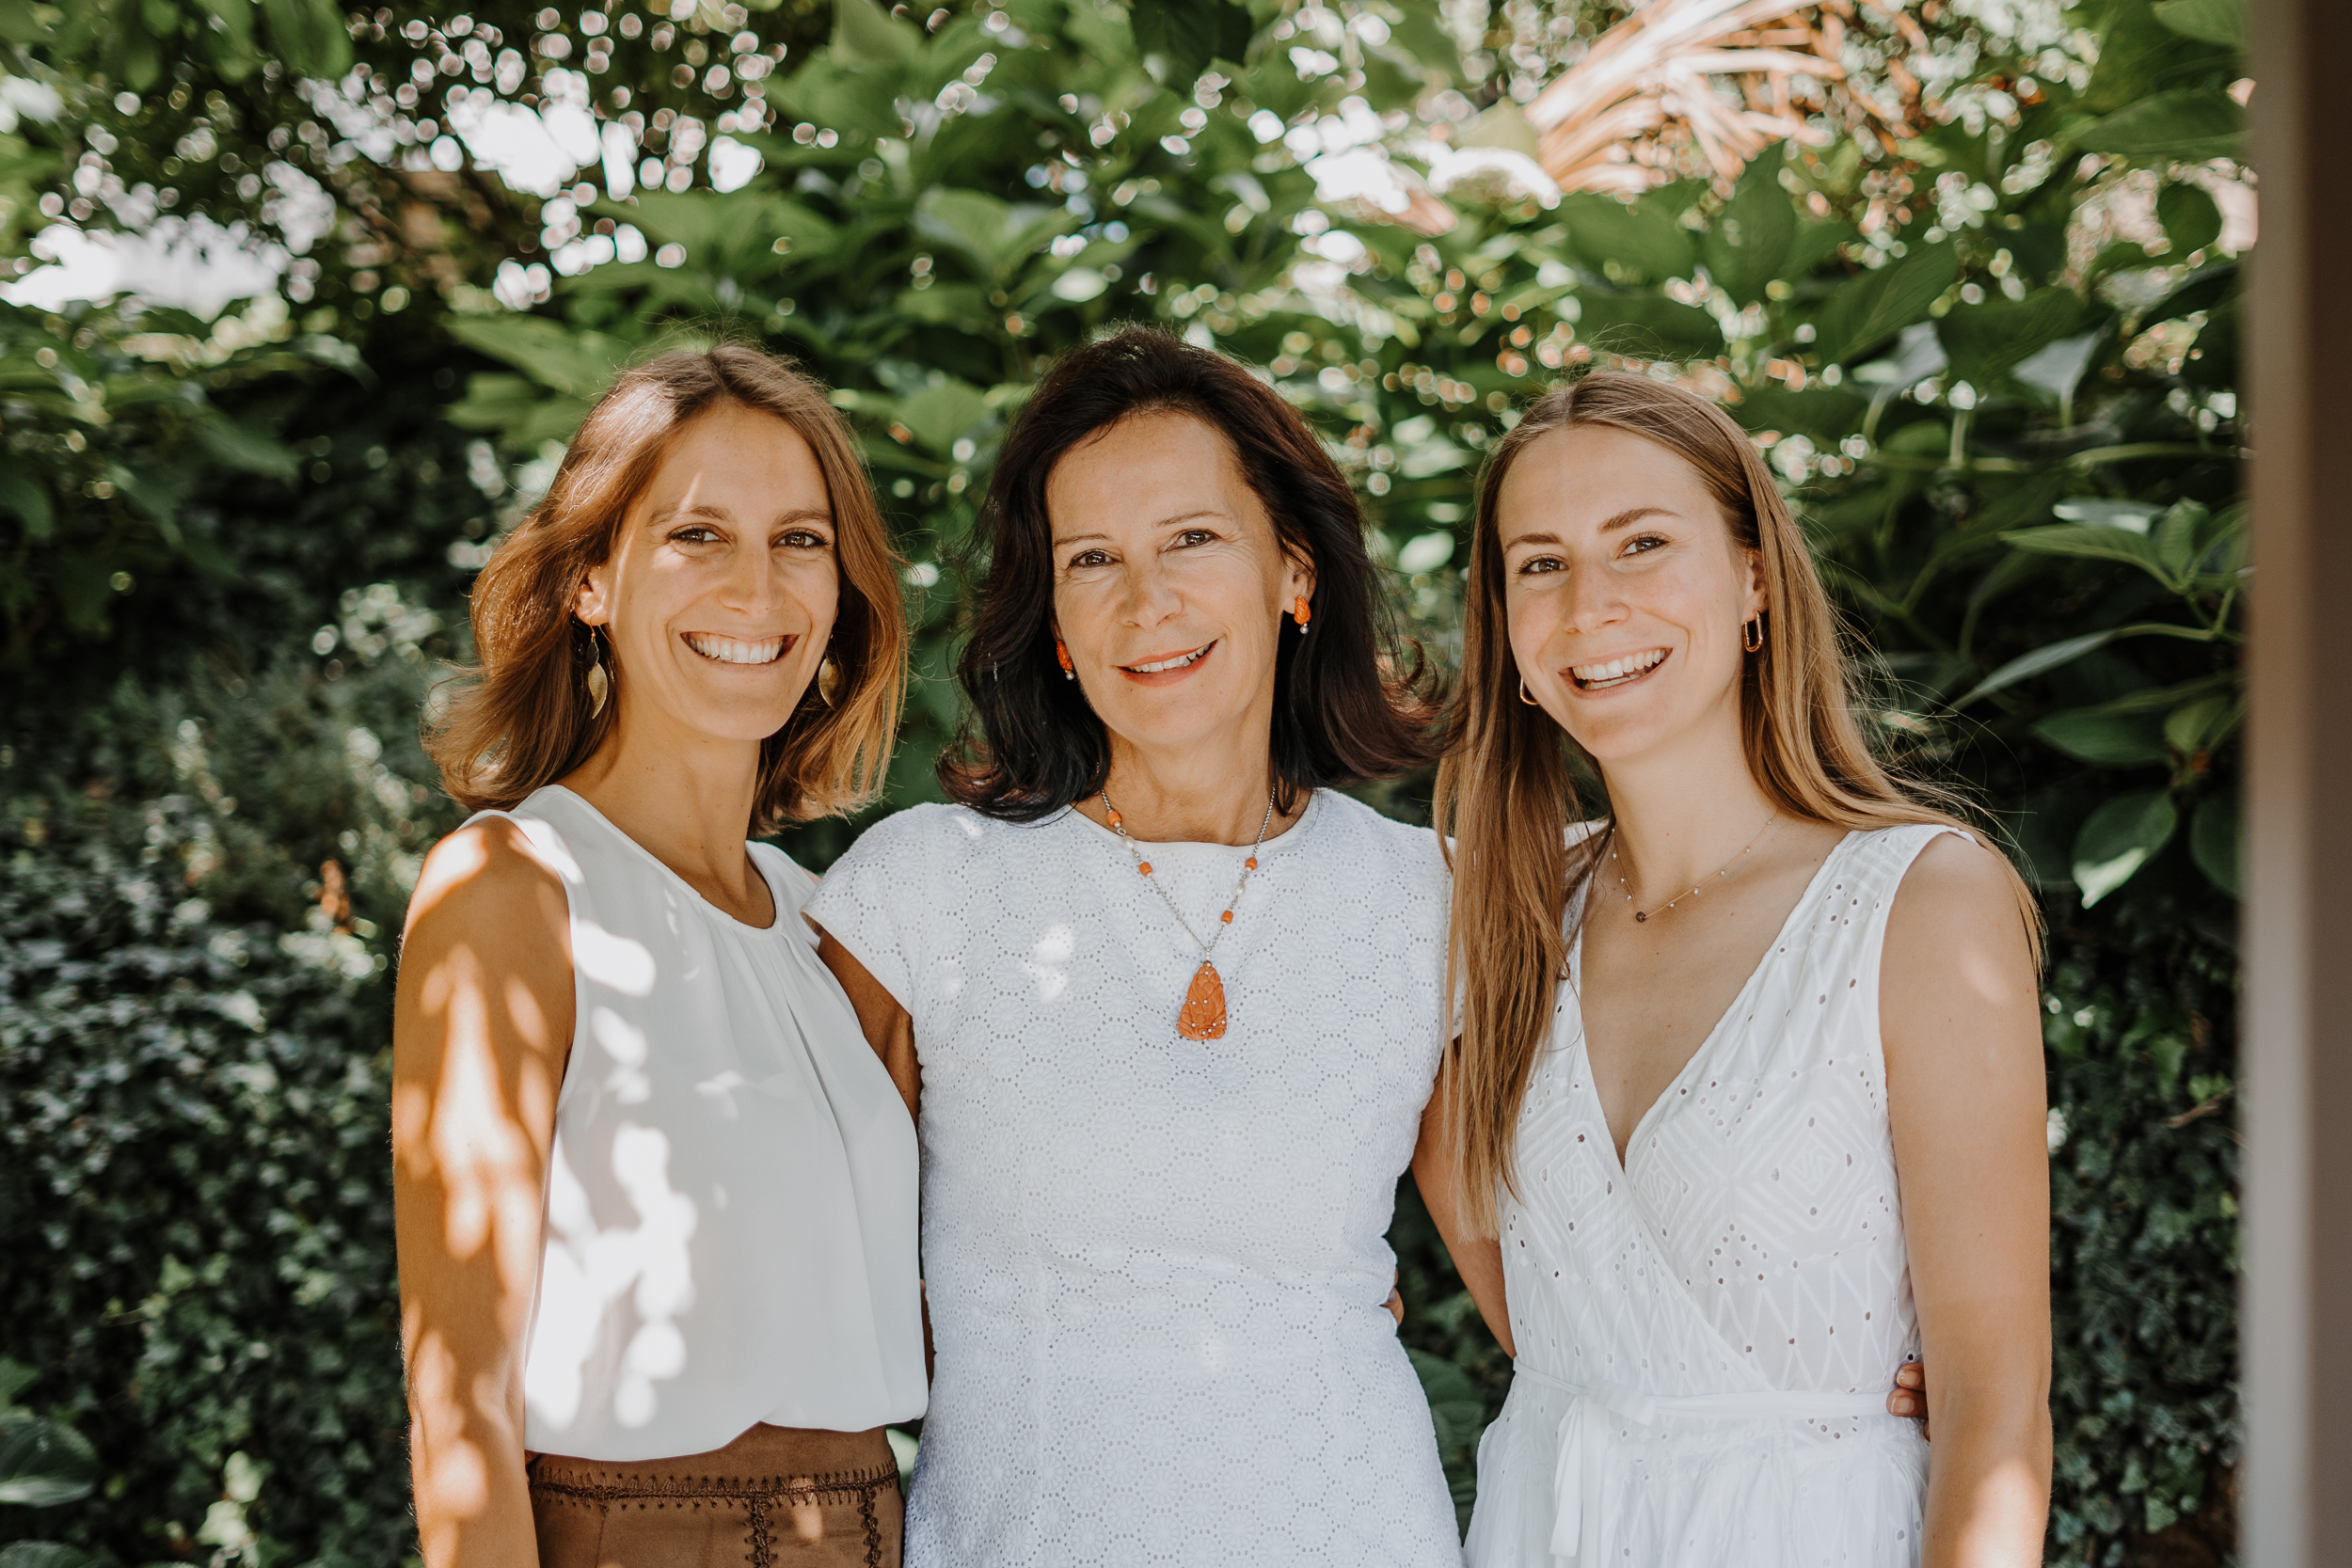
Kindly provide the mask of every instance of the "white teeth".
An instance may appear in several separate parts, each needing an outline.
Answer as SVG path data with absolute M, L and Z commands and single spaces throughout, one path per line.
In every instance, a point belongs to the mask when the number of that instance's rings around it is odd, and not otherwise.
M 1578 681 L 1590 685 L 1606 684 L 1642 673 L 1655 667 L 1666 657 L 1666 649 L 1653 649 L 1644 653 L 1602 662 L 1570 667 L 1570 673 Z
M 1162 661 L 1134 665 L 1126 667 L 1135 673 L 1155 673 L 1185 667 L 1204 655 L 1209 650 L 1205 647 Z
M 685 640 L 694 652 L 714 661 L 742 665 L 755 665 L 773 662 L 781 654 L 787 641 L 782 637 L 753 641 L 745 641 L 705 634 L 687 634 Z

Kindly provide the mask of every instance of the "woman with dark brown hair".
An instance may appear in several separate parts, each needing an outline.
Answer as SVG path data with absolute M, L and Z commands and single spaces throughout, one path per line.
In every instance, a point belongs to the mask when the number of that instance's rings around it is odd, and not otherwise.
M 1455 840 L 1449 988 L 1463 1008 L 1414 1167 L 1434 1216 L 1518 1369 L 1508 1403 L 1481 1444 L 1479 1500 L 1466 1552 L 1473 1568 L 1859 1565 L 2012 1568 L 2039 1562 L 2050 1470 L 2047 1200 L 2035 905 L 2019 876 L 1934 791 L 1895 779 L 1870 752 L 1852 716 L 1834 617 L 1795 522 L 1746 436 L 1711 404 L 1650 377 L 1602 372 L 1547 394 L 1501 442 L 1482 480 L 1468 590 L 1463 685 L 1436 811 Z M 1888 1375 L 1927 1348 L 1936 1362 L 1933 1464 L 1916 1427 L 1881 1410 Z M 1610 816 L 1582 824 L 1567 762 L 1571 747 L 1599 774 Z
M 1392 661 L 1355 496 L 1298 414 L 1245 369 L 1156 331 L 1131 330 L 1064 357 L 1028 402 L 1008 441 L 982 517 L 988 573 L 960 673 L 975 715 L 966 748 L 941 770 L 953 804 L 915 807 L 870 830 L 827 877 L 809 911 L 873 1041 L 910 1081 L 920 1065 L 926 1281 L 936 1352 L 934 1389 L 908 1507 L 912 1564 L 1457 1565 L 1459 1546 L 1424 1397 L 1385 1307 L 1395 1262 L 1383 1239 L 1443 1043 L 1444 866 L 1432 835 L 1379 817 L 1335 787 L 1404 772 L 1432 756 L 1432 710 L 1415 677 Z
M 410 908 L 395 1005 L 393 1128 L 396 1211 L 417 1516 L 426 1563 L 666 1568 L 745 1562 L 897 1562 L 900 1499 L 884 1425 L 922 1414 L 925 1386 L 916 1254 L 916 1149 L 907 1107 L 799 917 L 813 879 L 752 834 L 863 803 L 889 752 L 902 688 L 905 635 L 892 554 L 860 460 L 822 388 L 774 356 L 730 345 L 663 355 L 626 372 L 580 426 L 549 491 L 481 573 L 471 609 L 481 668 L 428 737 L 451 794 L 478 814 L 429 855 Z

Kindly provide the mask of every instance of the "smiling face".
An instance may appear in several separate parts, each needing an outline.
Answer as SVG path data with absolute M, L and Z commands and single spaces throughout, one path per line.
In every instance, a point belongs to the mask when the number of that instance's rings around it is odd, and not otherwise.
M 791 716 L 823 657 L 839 600 L 834 515 L 822 471 L 807 442 L 781 419 L 728 403 L 698 416 L 680 433 L 644 491 L 628 509 L 608 560 L 589 572 L 576 605 L 580 621 L 604 627 L 620 673 L 614 685 L 621 726 L 654 723 L 716 738 L 757 742 L 776 733 Z
M 1697 726 L 1739 721 L 1743 623 L 1766 605 L 1753 555 L 1738 544 L 1721 507 L 1692 465 L 1660 444 L 1612 426 L 1569 426 L 1535 438 L 1518 457 L 1505 475 L 1496 504 L 1511 646 L 1531 695 L 1602 765 L 1642 756 L 1686 736 Z
M 1192 747 L 1242 736 L 1253 723 L 1262 735 L 1271 724 L 1278 642 L 1295 597 L 1313 598 L 1312 569 L 1285 554 L 1275 527 L 1222 434 L 1188 413 L 1156 412 L 1130 417 L 1073 447 L 1051 470 L 1045 495 L 1053 539 L 1055 631 L 1065 642 L 1089 702 L 1115 738 L 1144 747 Z

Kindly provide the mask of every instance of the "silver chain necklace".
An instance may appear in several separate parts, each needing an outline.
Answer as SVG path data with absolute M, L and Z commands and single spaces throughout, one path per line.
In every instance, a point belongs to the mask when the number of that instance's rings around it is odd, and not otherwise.
M 1779 809 L 1775 806 L 1764 824 L 1747 845 L 1710 878 L 1653 911 L 1635 909 L 1633 917 L 1637 923 L 1645 923 L 1652 912 L 1669 912 L 1680 900 L 1699 895 L 1712 880 L 1726 877 L 1731 869 L 1753 849 L 1777 819 Z M 1629 906 L 1635 901 L 1621 868 L 1616 876 Z M 1615 830 L 1613 826 L 1610 857 L 1613 863 L 1622 867 L 1622 861 L 1614 842 Z

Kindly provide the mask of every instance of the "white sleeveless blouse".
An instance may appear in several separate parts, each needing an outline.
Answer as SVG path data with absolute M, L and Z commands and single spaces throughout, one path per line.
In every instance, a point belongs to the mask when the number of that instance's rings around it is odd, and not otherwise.
M 749 847 L 774 896 L 776 920 L 764 930 L 733 920 L 569 789 L 546 786 L 505 814 L 565 888 L 576 983 L 576 1027 L 558 1101 L 547 1190 L 543 1253 L 524 1370 L 527 1449 L 606 1463 L 679 1457 L 720 1449 L 755 1423 L 855 1432 L 922 1415 L 926 1402 L 917 1259 L 917 1152 L 907 1110 L 799 915 L 813 879 L 771 846 Z
M 1889 911 L 1906 868 L 1944 827 L 1922 825 L 1851 833 L 1829 853 L 1761 961 L 1708 1037 L 1633 1129 L 1620 1167 L 1594 1081 L 1574 984 L 1562 985 L 1551 1045 L 1537 1062 L 1516 1132 L 1519 1199 L 1503 1195 L 1501 1213 L 1507 1305 L 1518 1355 L 1512 1392 L 1480 1444 L 1478 1500 L 1466 1546 L 1470 1568 L 1904 1568 L 1920 1560 L 1928 1450 L 1917 1422 L 1887 1416 L 1883 1403 L 1898 1367 L 1918 1354 L 1879 1027 L 1881 954 Z

